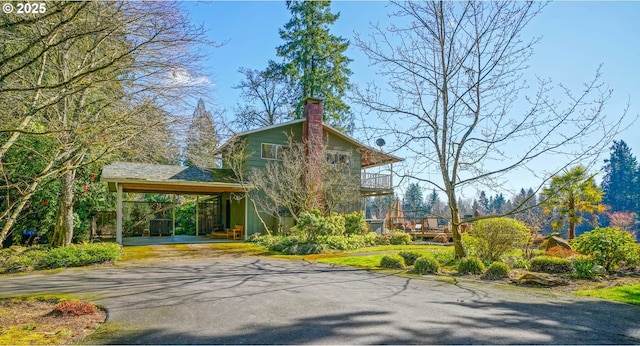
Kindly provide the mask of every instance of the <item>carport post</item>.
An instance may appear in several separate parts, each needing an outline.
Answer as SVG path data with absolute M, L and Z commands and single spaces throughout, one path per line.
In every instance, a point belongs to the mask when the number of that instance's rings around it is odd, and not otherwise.
M 248 238 L 248 223 L 247 225 L 248 217 L 248 192 L 245 192 L 245 196 L 244 201 L 245 199 L 244 212 L 244 240 L 246 241 Z
M 175 236 L 175 223 L 176 225 L 175 218 L 175 199 L 176 195 L 174 193 L 172 196 L 172 236 Z
M 195 235 L 198 236 L 199 236 L 199 211 L 198 213 L 199 205 L 199 195 L 196 195 L 196 215 L 195 213 L 196 217 L 195 222 L 196 226 Z
M 122 225 L 123 215 L 122 204 L 123 190 L 122 186 L 118 183 L 116 183 L 117 191 L 117 200 L 116 233 L 116 242 L 121 245 L 122 245 Z

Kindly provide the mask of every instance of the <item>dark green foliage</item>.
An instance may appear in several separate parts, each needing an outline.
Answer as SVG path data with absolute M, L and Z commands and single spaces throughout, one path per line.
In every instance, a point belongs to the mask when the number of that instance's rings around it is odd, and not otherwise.
M 2 250 L 0 258 L 0 263 L 4 272 L 18 272 L 36 269 L 49 269 L 67 267 L 74 267 L 106 262 L 114 261 L 120 258 L 120 245 L 113 243 L 106 243 L 102 244 L 93 244 L 71 245 L 67 247 L 53 248 L 46 247 L 16 248 L 11 248 Z
M 304 238 L 309 241 L 314 241 L 318 236 L 343 235 L 345 231 L 345 219 L 341 214 L 333 213 L 327 216 L 322 216 L 319 210 L 315 210 L 310 213 L 304 211 L 299 217 L 297 225 L 291 229 L 292 233 Z
M 306 97 L 323 98 L 324 120 L 331 125 L 340 129 L 346 129 L 349 125 L 348 120 L 349 106 L 344 103 L 343 99 L 349 84 L 348 77 L 351 73 L 347 66 L 351 60 L 344 55 L 349 45 L 348 40 L 332 35 L 329 31 L 330 26 L 339 18 L 339 14 L 331 14 L 330 9 L 330 1 L 292 1 L 290 5 L 291 19 L 279 32 L 281 38 L 285 43 L 277 48 L 277 55 L 283 58 L 284 63 L 278 67 L 280 73 L 287 76 L 297 102 L 296 107 L 296 117 L 302 117 L 302 102 Z
M 386 255 L 381 258 L 380 265 L 380 267 L 392 269 L 400 269 L 404 268 L 405 265 L 404 260 L 401 256 L 397 255 Z
M 632 236 L 628 233 L 615 228 L 605 227 L 607 228 L 597 228 L 591 231 L 585 233 L 572 241 L 571 245 L 579 252 L 592 257 L 595 263 L 603 266 L 607 272 L 610 272 L 620 265 L 627 264 L 636 264 L 640 259 L 640 251 Z
M 496 280 L 508 277 L 509 271 L 509 267 L 506 263 L 502 262 L 492 262 L 487 269 L 483 277 L 484 278 L 490 280 Z
M 350 235 L 363 235 L 367 233 L 368 229 L 368 225 L 364 219 L 364 212 L 354 212 L 346 214 L 343 215 L 345 222 L 345 234 Z
M 481 274 L 485 271 L 485 267 L 481 259 L 477 257 L 465 257 L 460 260 L 458 264 L 458 272 L 461 274 Z
M 532 259 L 531 264 L 531 271 L 537 272 L 552 273 L 570 273 L 573 268 L 571 260 L 566 258 L 547 256 L 539 256 Z
M 602 186 L 604 194 L 603 202 L 608 205 L 611 211 L 623 211 L 640 213 L 640 168 L 636 159 L 631 152 L 631 150 L 623 140 L 618 141 L 614 141 L 611 150 L 611 154 L 609 159 L 605 160 L 605 176 L 603 177 Z
M 412 272 L 420 275 L 427 274 L 434 274 L 438 272 L 440 265 L 438 261 L 433 256 L 429 255 L 425 255 L 416 259 L 414 265 Z
M 403 257 L 405 264 L 409 266 L 413 265 L 417 258 L 418 258 L 422 255 L 418 253 L 411 251 L 401 251 L 397 254 L 402 257 Z
M 407 245 L 412 243 L 411 235 L 407 233 L 401 232 L 394 232 L 391 234 L 390 243 L 392 245 Z

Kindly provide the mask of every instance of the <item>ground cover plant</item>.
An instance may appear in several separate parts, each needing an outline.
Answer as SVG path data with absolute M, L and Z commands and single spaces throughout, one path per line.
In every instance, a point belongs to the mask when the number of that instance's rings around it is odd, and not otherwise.
M 84 244 L 72 245 L 64 247 L 52 248 L 48 246 L 41 246 L 21 247 L 15 246 L 5 249 L 0 250 L 0 270 L 4 273 L 13 273 L 33 270 L 83 266 L 100 263 L 116 261 L 120 258 L 121 248 L 118 244 L 112 243 L 97 243 L 93 244 Z

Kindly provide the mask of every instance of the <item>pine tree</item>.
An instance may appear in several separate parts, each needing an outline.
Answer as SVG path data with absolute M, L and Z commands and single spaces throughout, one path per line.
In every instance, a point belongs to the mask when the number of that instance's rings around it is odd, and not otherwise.
M 422 191 L 420 187 L 417 183 L 411 183 L 408 187 L 406 193 L 405 192 L 404 205 L 405 215 L 409 218 L 413 219 L 425 216 L 424 210 L 425 208 L 423 204 L 423 196 Z
M 192 121 L 189 127 L 185 142 L 186 142 L 184 157 L 184 163 L 188 166 L 196 166 L 202 168 L 212 168 L 217 166 L 217 160 L 216 153 L 218 146 L 218 140 L 216 130 L 211 112 L 206 109 L 204 101 L 200 99 L 192 117 Z
M 329 26 L 335 23 L 339 16 L 330 12 L 330 1 L 292 1 L 287 3 L 292 17 L 279 32 L 285 43 L 277 48 L 277 55 L 283 58 L 284 62 L 280 67 L 281 72 L 289 78 L 289 83 L 296 94 L 296 117 L 302 117 L 302 101 L 307 97 L 320 98 L 324 100 L 324 120 L 334 127 L 346 130 L 349 126 L 349 106 L 342 101 L 349 84 L 348 78 L 351 72 L 347 66 L 351 60 L 344 55 L 349 45 L 349 40 L 330 34 Z
M 621 141 L 614 141 L 611 150 L 611 155 L 609 159 L 605 160 L 605 175 L 603 179 L 602 186 L 604 193 L 604 203 L 609 206 L 611 211 L 627 211 L 640 212 L 640 189 L 637 187 L 640 182 L 640 177 L 638 164 L 636 159 L 632 154 L 630 149 L 625 142 Z

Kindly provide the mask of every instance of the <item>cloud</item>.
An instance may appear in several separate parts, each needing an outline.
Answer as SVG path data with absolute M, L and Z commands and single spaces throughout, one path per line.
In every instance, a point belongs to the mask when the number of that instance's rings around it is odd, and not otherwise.
M 180 68 L 174 68 L 169 74 L 166 79 L 166 83 L 173 86 L 211 86 L 214 84 L 205 76 L 194 76 L 189 73 L 186 69 Z

